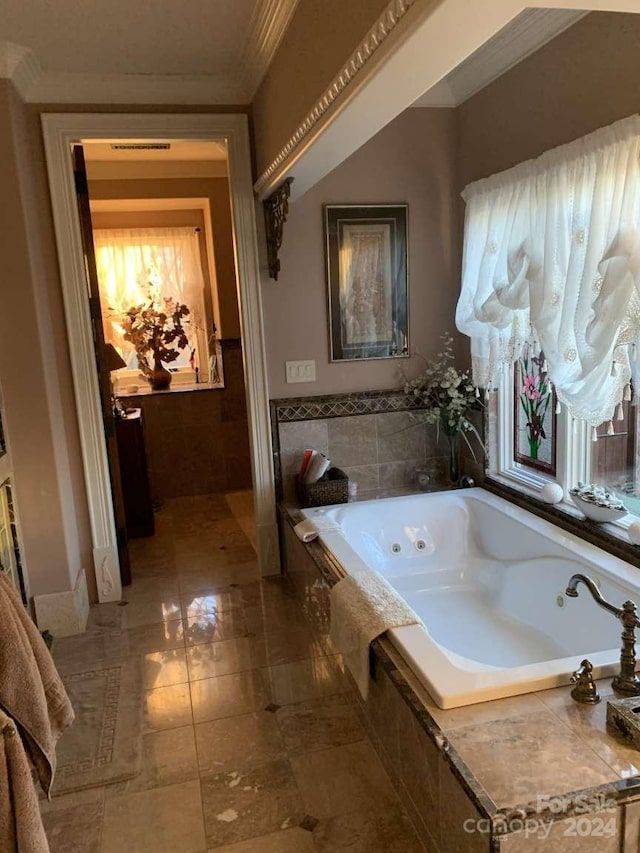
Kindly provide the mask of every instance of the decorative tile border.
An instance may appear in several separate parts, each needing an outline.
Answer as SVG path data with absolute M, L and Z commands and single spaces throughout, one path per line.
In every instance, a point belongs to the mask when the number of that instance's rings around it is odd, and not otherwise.
M 106 692 L 103 717 L 98 748 L 96 753 L 89 758 L 79 761 L 72 762 L 58 768 L 58 773 L 62 776 L 66 776 L 108 764 L 112 762 L 120 690 L 121 666 L 115 666 L 105 669 L 100 669 L 82 672 L 66 676 L 66 682 L 70 684 L 74 682 L 102 679 L 106 680 Z
M 425 408 L 423 403 L 398 390 L 391 391 L 378 391 L 331 395 L 303 398 L 295 398 L 272 400 L 271 407 L 279 424 L 304 420 L 321 419 L 345 416 L 418 410 Z

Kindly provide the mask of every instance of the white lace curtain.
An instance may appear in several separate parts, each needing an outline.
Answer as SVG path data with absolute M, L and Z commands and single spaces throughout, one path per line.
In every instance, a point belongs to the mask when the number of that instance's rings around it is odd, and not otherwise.
M 134 347 L 123 339 L 122 318 L 129 308 L 153 300 L 160 306 L 165 296 L 187 305 L 190 311 L 189 322 L 186 327 L 189 344 L 174 366 L 187 365 L 192 348 L 198 350 L 198 337 L 203 338 L 204 322 L 204 283 L 200 260 L 198 237 L 194 228 L 182 227 L 176 228 L 118 229 L 98 229 L 93 232 L 102 311 L 106 341 L 112 343 L 121 353 L 128 366 L 135 368 L 137 364 Z M 206 365 L 206 353 L 202 352 L 197 355 Z
M 542 349 L 559 399 L 575 417 L 585 420 L 594 427 L 612 418 L 622 399 L 629 399 L 629 381 L 632 375 L 636 394 L 640 386 L 640 116 L 633 116 L 501 173 L 469 185 L 463 193 L 466 208 L 462 286 L 456 314 L 457 329 L 470 336 L 474 382 L 480 387 L 495 388 L 500 370 L 520 356 L 525 346 Z

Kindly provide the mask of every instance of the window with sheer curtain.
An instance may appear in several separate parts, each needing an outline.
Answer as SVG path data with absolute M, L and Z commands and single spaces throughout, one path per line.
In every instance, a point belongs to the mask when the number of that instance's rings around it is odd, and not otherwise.
M 636 461 L 635 442 L 640 370 L 640 116 L 632 116 L 499 174 L 467 186 L 463 194 L 466 206 L 462 288 L 456 315 L 457 327 L 471 338 L 473 379 L 480 388 L 499 389 L 502 469 L 517 470 L 518 436 L 513 427 L 514 398 L 523 397 L 522 418 L 543 397 L 532 370 L 522 375 L 522 360 L 539 358 L 537 382 L 543 382 L 545 394 L 555 393 L 560 437 L 556 477 L 567 490 L 579 479 L 596 479 L 630 496 L 627 505 L 640 507 L 640 471 Z M 542 445 L 524 428 L 524 454 L 536 453 Z M 529 477 L 529 485 L 541 478 Z
M 101 229 L 93 231 L 105 340 L 114 345 L 125 361 L 128 369 L 137 375 L 137 360 L 134 345 L 124 340 L 122 320 L 128 309 L 153 300 L 160 306 L 167 297 L 186 305 L 190 312 L 186 328 L 188 345 L 168 368 L 182 374 L 188 379 L 193 377 L 195 365 L 199 366 L 200 378 L 205 381 L 208 362 L 204 293 L 204 280 L 200 260 L 198 236 L 194 228 L 174 228 L 120 229 Z

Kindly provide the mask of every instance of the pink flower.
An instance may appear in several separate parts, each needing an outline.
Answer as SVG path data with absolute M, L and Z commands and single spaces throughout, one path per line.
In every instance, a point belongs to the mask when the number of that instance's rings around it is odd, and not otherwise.
M 537 375 L 529 374 L 524 377 L 524 385 L 521 392 L 530 400 L 540 399 L 542 395 L 538 389 L 539 383 L 539 376 Z

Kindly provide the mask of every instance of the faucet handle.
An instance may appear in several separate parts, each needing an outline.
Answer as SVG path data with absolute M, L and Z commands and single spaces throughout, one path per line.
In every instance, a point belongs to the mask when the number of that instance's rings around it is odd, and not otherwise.
M 584 659 L 581 663 L 580 667 L 572 674 L 570 680 L 576 685 L 571 692 L 572 698 L 579 703 L 588 704 L 597 704 L 601 698 L 597 691 L 595 683 L 593 679 L 593 667 L 591 663 L 588 659 Z

